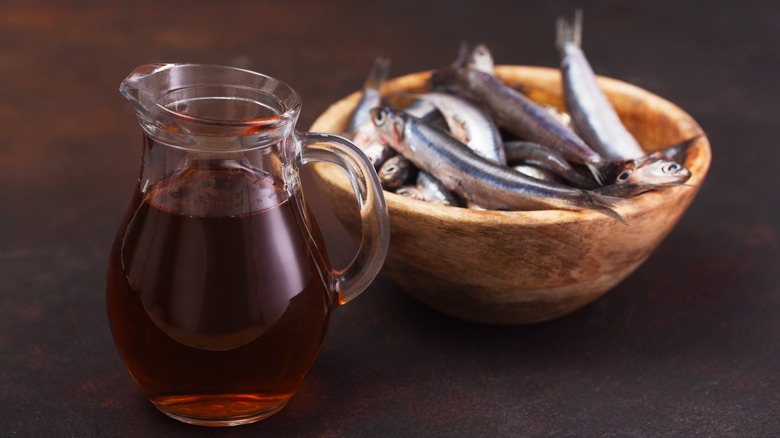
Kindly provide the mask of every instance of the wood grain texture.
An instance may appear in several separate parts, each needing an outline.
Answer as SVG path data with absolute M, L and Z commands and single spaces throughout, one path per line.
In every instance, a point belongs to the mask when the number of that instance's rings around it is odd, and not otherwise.
M 385 192 L 391 219 L 391 243 L 384 270 L 404 290 L 430 306 L 450 315 L 473 321 L 494 324 L 516 324 L 540 322 L 562 316 L 600 297 L 640 266 L 672 229 L 693 200 L 706 176 L 711 158 L 709 142 L 696 122 L 676 105 L 630 84 L 607 78 L 598 79 L 628 129 L 649 152 L 701 134 L 692 147 L 686 162 L 693 175 L 688 185 L 640 195 L 616 209 L 629 224 L 625 225 L 594 211 L 482 211 L 435 205 Z M 519 66 L 498 66 L 495 71 L 507 84 L 521 90 L 534 100 L 562 107 L 560 75 L 557 69 Z M 355 214 L 353 194 L 341 172 L 331 166 L 315 165 L 314 172 L 337 216 L 355 236 L 359 236 L 360 222 Z M 340 133 L 359 98 L 358 92 L 330 106 L 313 124 L 311 131 Z M 399 91 L 423 91 L 429 72 L 402 76 L 389 82 L 383 90 L 387 95 Z

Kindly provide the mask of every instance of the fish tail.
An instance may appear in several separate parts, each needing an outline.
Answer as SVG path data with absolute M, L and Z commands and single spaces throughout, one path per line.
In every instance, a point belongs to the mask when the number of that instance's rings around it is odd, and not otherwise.
M 458 56 L 457 56 L 456 60 L 452 63 L 452 67 L 456 68 L 465 66 L 468 62 L 470 55 L 470 51 L 468 42 L 466 40 L 462 40 L 459 46 Z
M 581 47 L 581 42 L 583 14 L 581 9 L 578 8 L 575 12 L 573 21 L 568 21 L 566 18 L 560 17 L 556 20 L 556 46 L 559 50 L 567 43 L 574 43 L 577 47 Z
M 671 146 L 666 147 L 660 150 L 647 154 L 651 157 L 658 157 L 676 161 L 677 162 L 684 165 L 690 148 L 704 134 L 696 134 L 696 135 Z
M 588 191 L 585 191 L 585 207 L 594 210 L 607 216 L 625 225 L 629 225 L 617 211 L 613 210 L 627 201 L 624 199 L 600 194 Z
M 436 91 L 452 91 L 454 88 L 452 84 L 454 80 L 453 77 L 458 69 L 467 65 L 469 58 L 469 45 L 466 40 L 462 40 L 459 49 L 457 58 L 453 63 L 447 66 L 434 70 L 427 82 L 431 90 Z
M 370 69 L 364 85 L 365 88 L 379 89 L 389 76 L 390 66 L 391 62 L 389 58 L 381 57 L 377 57 L 374 61 Z

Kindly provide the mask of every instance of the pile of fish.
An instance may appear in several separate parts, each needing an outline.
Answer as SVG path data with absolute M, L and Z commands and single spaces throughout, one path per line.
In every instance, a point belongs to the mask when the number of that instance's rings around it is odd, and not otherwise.
M 362 97 L 345 132 L 366 154 L 374 165 L 385 189 L 405 196 L 446 205 L 495 210 L 592 209 L 624 222 L 614 208 L 643 192 L 684 184 L 692 174 L 683 164 L 692 139 L 647 155 L 625 127 L 601 89 L 580 45 L 582 16 L 578 10 L 573 21 L 558 19 L 556 46 L 560 54 L 563 92 L 567 113 L 531 100 L 493 74 L 493 58 L 486 46 L 480 45 L 470 49 L 463 47 L 456 63 L 432 72 L 428 92 L 401 96 L 412 103 L 401 108 L 388 105 L 380 90 L 389 73 L 389 61 L 380 58 L 373 64 L 365 84 Z

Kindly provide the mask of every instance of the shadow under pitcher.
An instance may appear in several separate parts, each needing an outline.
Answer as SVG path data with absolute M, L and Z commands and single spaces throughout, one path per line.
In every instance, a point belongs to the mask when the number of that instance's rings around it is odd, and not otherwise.
M 111 251 L 107 277 L 107 306 L 111 330 L 119 353 L 137 385 L 159 410 L 178 420 L 198 425 L 227 426 L 254 422 L 280 411 L 294 394 L 319 353 L 332 309 L 362 293 L 383 265 L 389 241 L 387 209 L 373 166 L 356 146 L 336 135 L 298 132 L 294 127 L 302 105 L 298 94 L 285 83 L 254 72 L 228 67 L 191 64 L 155 64 L 138 67 L 121 84 L 120 91 L 134 107 L 143 132 L 143 158 L 138 184 Z M 330 266 L 321 233 L 304 200 L 300 187 L 299 167 L 314 160 L 342 166 L 356 194 L 363 226 L 362 242 L 353 261 L 342 270 Z

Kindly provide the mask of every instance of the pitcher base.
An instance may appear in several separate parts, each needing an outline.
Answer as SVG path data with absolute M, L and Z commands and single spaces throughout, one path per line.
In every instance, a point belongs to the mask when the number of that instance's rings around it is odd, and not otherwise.
M 159 397 L 151 401 L 159 410 L 170 417 L 188 424 L 219 427 L 224 426 L 233 426 L 252 423 L 268 417 L 278 412 L 289 402 L 292 394 L 270 396 L 251 394 L 209 394 L 207 395 L 182 395 Z

